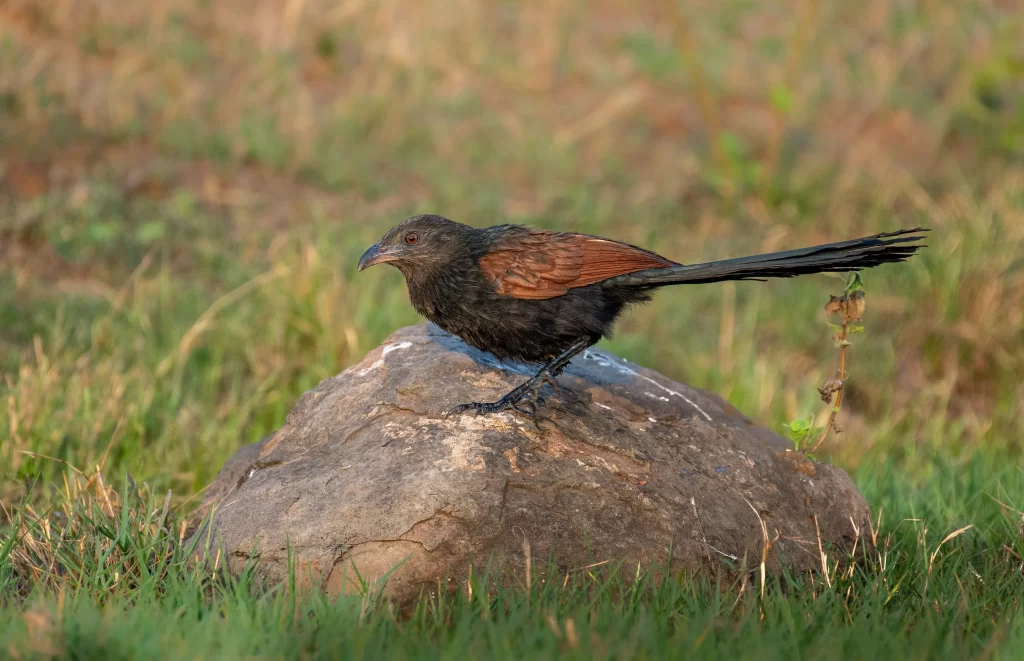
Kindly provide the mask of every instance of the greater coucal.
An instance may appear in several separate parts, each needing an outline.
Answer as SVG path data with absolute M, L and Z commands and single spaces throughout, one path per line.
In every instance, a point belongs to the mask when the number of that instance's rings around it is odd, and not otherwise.
M 537 411 L 540 389 L 546 382 L 557 388 L 554 379 L 573 357 L 608 334 L 617 317 L 627 305 L 650 301 L 653 289 L 669 285 L 791 277 L 804 274 L 853 271 L 904 260 L 922 246 L 912 244 L 926 228 L 903 230 L 806 248 L 690 265 L 679 264 L 642 248 L 604 238 L 568 232 L 553 232 L 508 224 L 478 229 L 435 215 L 418 215 L 401 222 L 362 255 L 358 264 L 359 271 L 378 263 L 390 263 L 404 274 L 412 304 L 421 315 L 476 348 L 502 358 L 541 365 L 536 375 L 494 402 L 476 402 L 455 406 L 448 414 L 472 410 L 479 414 L 512 410 L 532 417 Z

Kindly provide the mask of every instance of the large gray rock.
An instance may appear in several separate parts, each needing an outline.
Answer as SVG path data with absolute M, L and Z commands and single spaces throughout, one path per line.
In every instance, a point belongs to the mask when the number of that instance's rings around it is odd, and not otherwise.
M 638 566 L 664 566 L 671 555 L 674 568 L 710 568 L 720 572 L 759 565 L 767 536 L 772 542 L 766 560 L 770 570 L 784 563 L 798 570 L 821 569 L 819 542 L 830 557 L 840 557 L 855 545 L 855 526 L 867 531 L 869 508 L 844 471 L 788 451 L 786 440 L 752 423 L 725 401 L 594 348 L 575 361 L 558 380 L 581 402 L 551 397 L 541 429 L 512 415 L 443 417 L 441 413 L 459 402 L 497 398 L 531 373 L 526 367 L 502 365 L 430 324 L 400 329 L 362 361 L 304 394 L 275 435 L 239 451 L 210 488 L 206 503 L 213 509 L 207 540 L 219 540 L 232 571 L 244 565 L 255 548 L 260 573 L 274 581 L 286 578 L 288 552 L 296 558 L 299 580 L 312 576 L 333 593 L 359 589 L 357 575 L 372 583 L 400 564 L 384 583 L 384 592 L 401 600 L 416 595 L 422 587 L 457 586 L 474 562 L 479 569 L 492 559 L 498 575 L 524 571 L 527 540 L 534 574 L 552 559 L 563 569 L 605 561 L 622 562 L 632 574 Z

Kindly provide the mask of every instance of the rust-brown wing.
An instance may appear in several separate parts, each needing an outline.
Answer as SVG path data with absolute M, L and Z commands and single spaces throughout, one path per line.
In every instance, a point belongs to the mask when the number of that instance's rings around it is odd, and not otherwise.
M 571 233 L 557 233 L 545 231 L 522 231 L 503 237 L 479 262 L 482 273 L 495 283 L 497 292 L 502 295 L 524 299 L 546 299 L 564 295 L 569 289 L 586 286 L 620 275 L 648 269 L 670 266 L 674 263 L 649 251 L 606 239 Z

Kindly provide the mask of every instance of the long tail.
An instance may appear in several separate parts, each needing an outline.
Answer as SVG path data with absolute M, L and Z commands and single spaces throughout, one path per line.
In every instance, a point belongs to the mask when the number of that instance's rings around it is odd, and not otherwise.
M 879 234 L 857 239 L 805 248 L 691 265 L 680 265 L 631 273 L 604 281 L 604 285 L 650 287 L 680 284 L 693 284 L 735 280 L 758 280 L 768 278 L 787 278 L 806 274 L 855 271 L 887 263 L 904 261 L 924 245 L 909 245 L 925 237 L 909 235 L 930 231 L 924 227 Z

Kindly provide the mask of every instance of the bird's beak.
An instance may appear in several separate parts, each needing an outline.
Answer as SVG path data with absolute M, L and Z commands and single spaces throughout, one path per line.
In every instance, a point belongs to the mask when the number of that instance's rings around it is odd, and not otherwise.
M 386 247 L 382 249 L 379 242 L 367 249 L 361 257 L 358 263 L 358 270 L 361 271 L 376 264 L 394 261 L 398 256 L 387 253 Z

